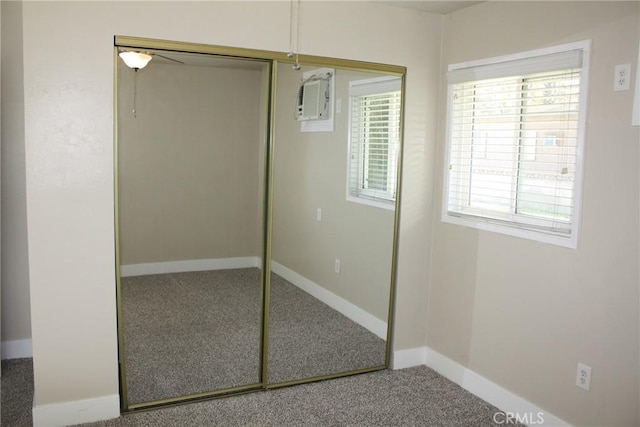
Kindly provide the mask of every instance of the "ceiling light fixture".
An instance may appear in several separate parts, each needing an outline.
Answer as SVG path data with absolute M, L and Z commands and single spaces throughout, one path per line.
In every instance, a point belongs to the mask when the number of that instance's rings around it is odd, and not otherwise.
M 124 51 L 119 53 L 120 58 L 122 59 L 127 66 L 135 71 L 134 75 L 133 90 L 133 104 L 132 113 L 134 118 L 137 118 L 137 112 L 136 108 L 137 104 L 137 80 L 138 70 L 144 68 L 149 62 L 152 58 L 152 56 L 148 54 L 139 52 L 131 51 Z
M 139 52 L 129 51 L 119 53 L 119 55 L 128 67 L 136 71 L 145 67 L 153 57 L 151 55 Z

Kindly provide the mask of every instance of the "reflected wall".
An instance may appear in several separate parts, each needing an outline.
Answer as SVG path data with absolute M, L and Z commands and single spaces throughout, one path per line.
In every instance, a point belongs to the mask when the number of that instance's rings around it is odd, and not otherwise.
M 155 57 L 146 68 L 134 73 L 119 60 L 119 198 L 121 237 L 121 261 L 123 265 L 172 261 L 242 257 L 258 257 L 261 252 L 261 195 L 260 158 L 265 119 L 261 117 L 263 71 L 253 69 L 223 68 L 214 66 L 164 63 Z M 136 113 L 134 118 L 134 91 L 136 96 Z
M 394 218 L 394 205 L 390 204 L 387 209 L 347 200 L 350 128 L 349 83 L 385 76 L 378 73 L 333 68 L 335 86 L 330 99 L 330 114 L 333 119 L 333 131 L 303 132 L 306 124 L 295 119 L 296 98 L 304 76 L 312 73 L 319 68 L 304 66 L 297 71 L 289 64 L 278 64 L 273 169 L 272 269 L 269 365 L 269 383 L 277 383 L 385 365 L 385 350 L 393 252 Z M 285 307 L 278 287 L 290 284 L 312 296 L 306 312 L 294 313 L 299 304 L 289 303 L 289 310 Z M 279 334 L 278 324 L 286 321 L 297 326 Z M 314 307 L 315 302 L 325 307 Z

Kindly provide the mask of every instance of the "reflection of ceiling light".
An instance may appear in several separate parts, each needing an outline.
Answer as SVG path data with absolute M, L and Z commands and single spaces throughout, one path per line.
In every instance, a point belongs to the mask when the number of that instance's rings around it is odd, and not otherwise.
M 119 53 L 119 55 L 123 60 L 128 67 L 136 70 L 144 68 L 152 58 L 152 56 L 144 53 L 129 51 Z

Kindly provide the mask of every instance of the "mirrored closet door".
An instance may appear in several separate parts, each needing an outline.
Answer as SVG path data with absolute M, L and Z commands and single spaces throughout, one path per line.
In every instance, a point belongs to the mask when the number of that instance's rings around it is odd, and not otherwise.
M 116 133 L 115 156 L 118 321 L 121 398 L 123 412 L 297 384 L 387 368 L 389 361 L 400 189 L 403 67 L 300 55 L 300 66 L 284 53 L 115 36 L 116 89 Z
M 289 64 L 279 63 L 277 72 L 276 114 L 273 163 L 271 264 L 268 383 L 279 384 L 379 368 L 385 365 L 392 271 L 397 173 L 400 143 L 401 76 L 383 73 L 314 65 L 295 69 Z M 320 102 L 315 96 L 319 87 Z
M 123 60 L 118 60 L 118 190 L 120 282 L 127 400 L 129 404 L 158 401 L 260 383 L 264 177 L 264 162 L 268 115 L 269 62 L 224 58 L 208 55 L 193 55 L 164 51 L 149 51 L 152 60 L 142 69 L 129 69 Z

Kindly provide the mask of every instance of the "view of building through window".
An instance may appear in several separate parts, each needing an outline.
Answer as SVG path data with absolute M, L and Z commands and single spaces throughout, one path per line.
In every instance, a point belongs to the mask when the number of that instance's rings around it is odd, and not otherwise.
M 558 77 L 555 72 L 524 78 L 510 78 L 462 84 L 455 87 L 456 106 L 451 129 L 456 129 L 454 136 L 460 141 L 453 146 L 452 161 L 468 162 L 468 167 L 459 169 L 457 181 L 468 181 L 468 188 L 463 184 L 458 184 L 466 190 L 450 201 L 481 209 L 488 209 L 500 212 L 546 217 L 567 222 L 571 219 L 572 195 L 574 187 L 577 140 L 579 85 L 579 74 Z M 464 154 L 470 150 L 470 157 Z
M 446 179 L 444 220 L 470 226 L 488 228 L 509 234 L 527 232 L 525 237 L 536 238 L 542 235 L 551 236 L 559 244 L 574 245 L 579 213 L 582 111 L 584 94 L 583 67 L 583 48 L 572 47 L 566 50 L 560 49 L 543 54 L 511 60 L 505 58 L 477 66 L 454 68 L 449 73 L 448 169 Z

